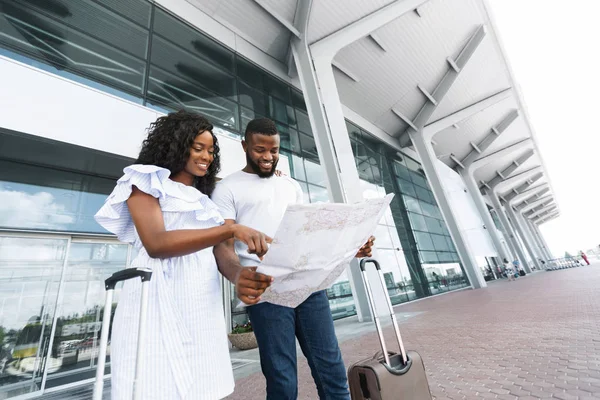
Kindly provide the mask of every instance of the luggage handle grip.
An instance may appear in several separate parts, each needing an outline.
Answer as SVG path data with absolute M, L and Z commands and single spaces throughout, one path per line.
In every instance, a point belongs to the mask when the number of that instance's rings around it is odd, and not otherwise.
M 359 264 L 361 271 L 365 272 L 366 270 L 366 265 L 369 263 L 373 263 L 378 271 L 382 270 L 381 269 L 379 262 L 375 259 L 369 258 L 364 258 L 362 259 L 361 259 Z
M 150 281 L 152 274 L 152 270 L 145 268 L 128 268 L 123 270 L 122 270 L 115 273 L 105 280 L 105 290 L 114 290 L 117 283 L 123 281 L 135 278 L 141 278 L 142 282 Z
M 396 317 L 387 290 L 384 277 L 379 262 L 372 258 L 362 258 L 359 264 L 366 288 L 367 296 L 371 309 L 380 340 L 380 342 L 386 365 L 393 369 L 390 360 L 385 343 L 381 326 L 380 327 L 379 317 L 377 313 L 371 288 L 366 271 L 366 265 L 370 263 L 374 264 L 379 276 L 381 285 L 383 290 L 392 322 L 400 352 L 402 360 L 403 366 L 409 366 L 409 362 L 399 330 Z

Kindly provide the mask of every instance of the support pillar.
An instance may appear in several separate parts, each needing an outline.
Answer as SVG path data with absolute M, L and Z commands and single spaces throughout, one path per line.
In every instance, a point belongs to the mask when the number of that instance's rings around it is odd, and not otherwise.
M 547 261 L 551 259 L 543 244 L 540 240 L 535 230 L 528 219 L 523 217 L 523 219 L 531 233 L 531 234 L 537 245 L 540 250 L 540 252 L 543 256 L 543 258 Z
M 521 223 L 516 214 L 510 205 L 506 205 L 505 209 L 513 222 L 514 222 L 514 226 L 522 240 L 523 243 L 528 253 L 530 254 L 533 265 L 539 270 L 543 269 L 540 262 L 537 255 L 534 250 L 532 245 L 531 240 L 527 235 Z
M 341 105 L 332 72 L 330 83 L 319 86 L 317 76 L 309 50 L 303 40 L 293 38 L 291 46 L 316 144 L 321 164 L 325 172 L 330 201 L 341 203 L 355 203 L 363 200 L 359 176 L 356 167 Z M 353 260 L 347 271 L 359 322 L 372 320 L 365 289 L 357 260 Z M 320 81 L 325 81 L 322 75 Z
M 492 202 L 494 208 L 504 228 L 506 239 L 510 242 L 512 246 L 514 251 L 516 251 L 517 257 L 520 261 L 526 273 L 530 273 L 531 269 L 528 264 L 525 255 L 522 250 L 518 242 L 509 220 L 508 219 L 500 203 L 500 201 L 495 193 L 489 193 L 489 196 Z
M 409 129 L 408 133 L 422 164 L 424 170 L 438 205 L 450 232 L 463 266 L 471 284 L 474 289 L 483 288 L 487 286 L 482 273 L 473 255 L 468 246 L 468 242 L 459 227 L 457 219 L 449 203 L 435 164 L 437 161 L 431 142 L 420 132 Z
M 525 233 L 533 247 L 535 252 L 539 255 L 537 256 L 546 262 L 548 259 L 535 235 L 527 221 L 525 217 L 517 210 L 514 211 Z
M 494 222 L 490 213 L 489 212 L 484 200 L 480 193 L 479 189 L 473 176 L 467 170 L 461 169 L 460 174 L 481 216 L 494 245 L 497 251 L 502 263 L 506 260 L 511 260 L 511 256 L 506 251 L 502 243 Z
M 542 244 L 545 251 L 552 260 L 554 257 L 544 237 L 539 228 L 539 226 L 532 221 L 530 220 L 529 222 L 531 225 L 538 238 Z

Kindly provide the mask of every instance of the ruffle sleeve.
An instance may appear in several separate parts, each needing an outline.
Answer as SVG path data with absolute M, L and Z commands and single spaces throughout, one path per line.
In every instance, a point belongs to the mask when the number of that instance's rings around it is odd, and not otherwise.
M 101 209 L 95 214 L 95 219 L 103 228 L 116 235 L 120 241 L 132 243 L 136 240 L 135 228 L 126 202 L 132 193 L 132 186 L 136 186 L 141 191 L 158 199 L 162 212 L 194 212 L 197 221 L 206 221 L 211 220 L 219 225 L 224 223 L 217 206 L 205 195 L 196 189 L 169 179 L 170 171 L 157 166 L 136 164 L 124 168 L 124 175 L 119 179 L 113 192 L 109 195 Z

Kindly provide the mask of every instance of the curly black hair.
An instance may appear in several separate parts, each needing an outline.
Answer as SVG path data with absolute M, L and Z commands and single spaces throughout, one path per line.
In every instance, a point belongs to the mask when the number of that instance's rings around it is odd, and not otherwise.
M 213 137 L 214 145 L 214 159 L 209 167 L 206 175 L 202 177 L 195 177 L 194 187 L 209 196 L 215 188 L 217 174 L 220 170 L 220 153 L 217 138 L 213 132 L 213 125 L 203 116 L 182 110 L 160 117 L 150 125 L 148 136 L 143 142 L 136 164 L 142 164 L 153 165 L 168 169 L 173 176 L 183 170 L 189 158 L 192 145 L 197 135 L 205 131 L 209 131 Z

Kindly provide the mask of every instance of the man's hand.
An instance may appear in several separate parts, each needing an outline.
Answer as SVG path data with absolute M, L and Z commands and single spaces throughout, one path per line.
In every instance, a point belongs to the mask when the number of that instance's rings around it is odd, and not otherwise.
M 355 256 L 356 258 L 360 258 L 371 257 L 372 255 L 372 248 L 374 244 L 375 238 L 374 236 L 371 236 L 367 242 L 363 245 Z
M 242 267 L 235 278 L 235 287 L 238 298 L 247 305 L 252 305 L 257 303 L 260 301 L 260 297 L 271 284 L 274 279 L 270 276 L 256 272 L 257 267 Z

